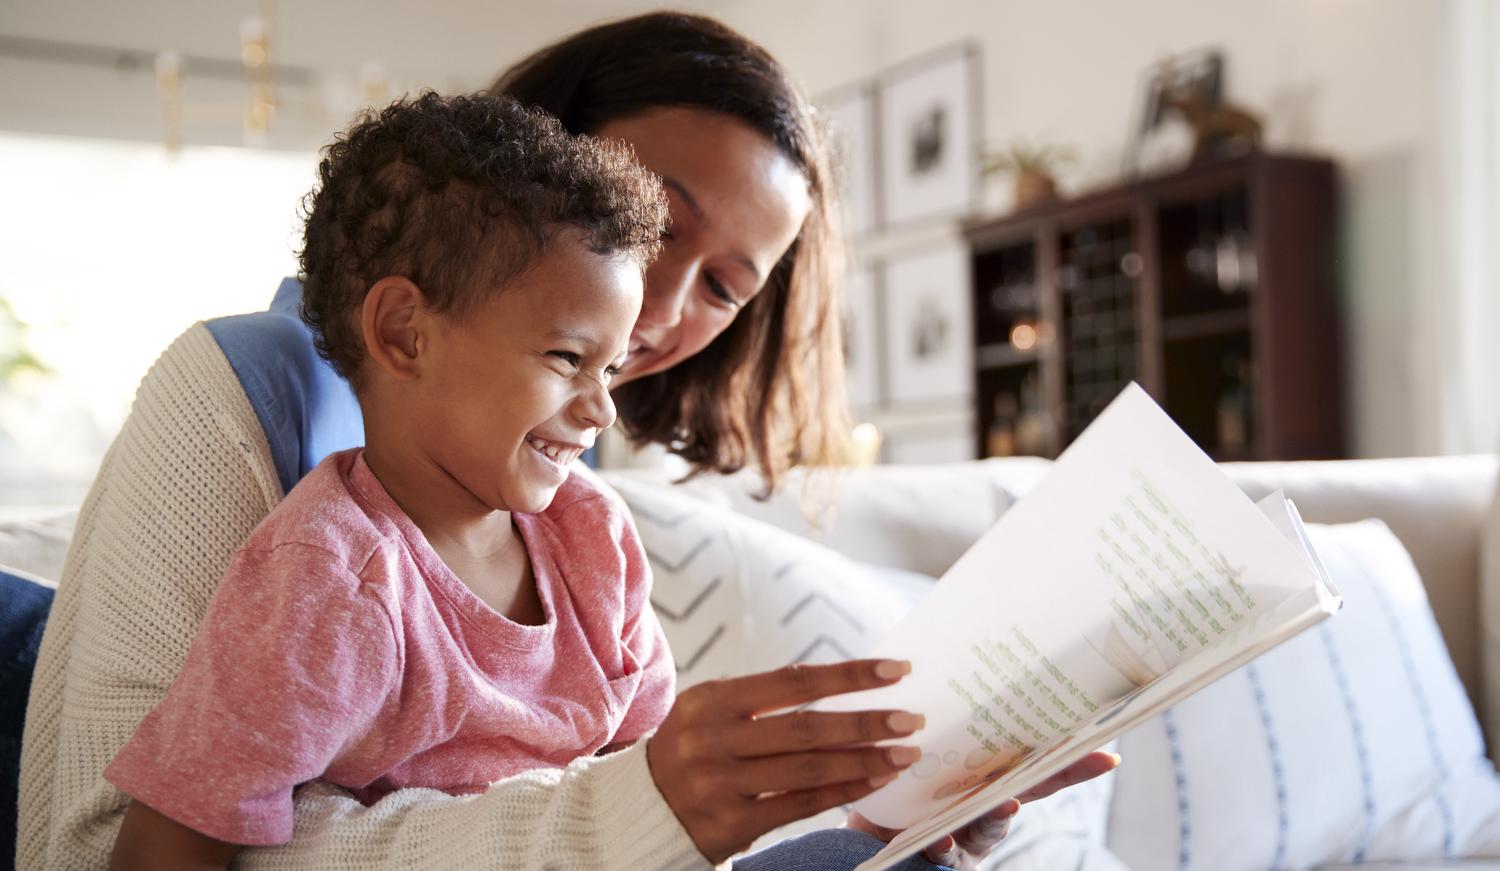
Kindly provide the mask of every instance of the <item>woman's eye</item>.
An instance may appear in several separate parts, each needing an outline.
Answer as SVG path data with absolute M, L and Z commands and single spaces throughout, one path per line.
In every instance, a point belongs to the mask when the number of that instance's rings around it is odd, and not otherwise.
M 705 274 L 704 279 L 712 294 L 716 297 L 718 301 L 729 308 L 738 309 L 741 304 L 716 278 L 709 274 Z

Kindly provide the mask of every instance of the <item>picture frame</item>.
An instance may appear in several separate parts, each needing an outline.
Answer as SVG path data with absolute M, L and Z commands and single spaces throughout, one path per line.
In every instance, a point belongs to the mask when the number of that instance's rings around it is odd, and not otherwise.
M 882 389 L 879 294 L 877 290 L 878 276 L 876 269 L 866 267 L 851 270 L 846 281 L 843 303 L 843 329 L 845 360 L 846 391 L 851 409 L 858 411 L 878 408 L 883 402 Z
M 966 43 L 892 69 L 880 78 L 877 113 L 879 134 L 880 198 L 882 216 L 887 227 L 960 216 L 972 212 L 978 199 L 979 145 L 982 130 L 979 93 L 979 53 L 974 45 Z
M 874 233 L 880 226 L 880 216 L 877 168 L 879 148 L 876 114 L 876 99 L 874 85 L 863 83 L 837 91 L 818 101 L 822 108 L 839 181 L 846 235 L 851 239 L 858 239 Z
M 973 343 L 968 250 L 960 244 L 954 244 L 889 259 L 884 265 L 882 284 L 884 357 L 887 374 L 888 400 L 893 404 L 927 404 L 968 398 L 973 395 L 972 372 Z

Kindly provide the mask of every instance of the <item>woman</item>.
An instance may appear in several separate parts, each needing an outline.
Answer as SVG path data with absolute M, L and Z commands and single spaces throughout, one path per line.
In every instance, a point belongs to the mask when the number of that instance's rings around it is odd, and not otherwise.
M 570 130 L 626 140 L 644 165 L 661 175 L 671 202 L 672 233 L 647 276 L 645 301 L 615 397 L 624 430 L 637 441 L 665 443 L 701 471 L 731 471 L 754 464 L 771 489 L 791 465 L 838 462 L 845 432 L 835 282 L 840 262 L 829 171 L 811 111 L 774 60 L 756 45 L 709 19 L 660 13 L 596 27 L 543 50 L 506 73 L 494 87 L 556 114 Z M 87 500 L 42 651 L 28 714 L 18 864 L 22 867 L 97 867 L 107 857 L 124 801 L 98 774 L 166 689 L 232 551 L 280 496 L 280 485 L 240 386 L 201 326 L 181 337 L 149 374 Z M 339 791 L 313 784 L 298 793 L 295 840 L 286 847 L 245 853 L 240 862 L 248 867 L 447 867 L 694 868 L 722 860 L 778 825 L 854 799 L 874 788 L 860 772 L 797 771 L 796 789 L 766 787 L 800 751 L 849 743 L 872 727 L 870 714 L 755 717 L 757 713 L 883 682 L 870 663 L 846 663 L 707 684 L 685 692 L 653 739 L 615 754 L 503 780 L 482 795 L 458 798 L 412 789 L 366 808 Z M 1009 808 L 930 848 L 929 859 L 968 868 L 1002 836 Z M 814 867 L 851 867 L 879 844 L 857 832 L 873 844 L 819 834 Z M 1038 795 L 1101 772 L 1112 763 L 1101 755 L 1086 760 L 1038 791 Z M 744 871 L 812 855 L 805 844 L 741 860 Z

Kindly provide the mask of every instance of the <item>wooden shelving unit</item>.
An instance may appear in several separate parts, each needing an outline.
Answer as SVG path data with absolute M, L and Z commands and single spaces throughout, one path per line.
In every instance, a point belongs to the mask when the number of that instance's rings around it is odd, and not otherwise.
M 1333 268 L 1338 196 L 1335 168 L 1327 159 L 1256 153 L 1033 208 L 1004 218 L 965 224 L 972 257 L 978 455 L 1057 455 L 1130 380 L 1137 380 L 1209 454 L 1220 460 L 1330 458 L 1344 455 L 1338 312 Z

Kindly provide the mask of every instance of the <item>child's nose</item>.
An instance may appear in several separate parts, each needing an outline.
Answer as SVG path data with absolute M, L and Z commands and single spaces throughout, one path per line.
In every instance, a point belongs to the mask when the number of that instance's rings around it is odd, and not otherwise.
M 580 419 L 588 426 L 600 430 L 606 429 L 614 423 L 617 417 L 616 409 L 606 383 L 592 383 L 578 399 Z

